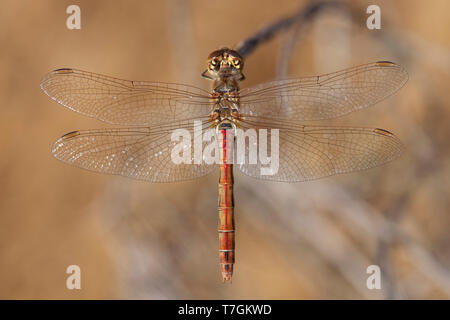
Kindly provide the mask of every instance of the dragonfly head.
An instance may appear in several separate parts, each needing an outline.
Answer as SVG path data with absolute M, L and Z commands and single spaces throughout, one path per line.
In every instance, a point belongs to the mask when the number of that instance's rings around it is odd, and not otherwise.
M 233 78 L 240 81 L 246 79 L 242 73 L 244 62 L 242 57 L 237 51 L 226 48 L 222 48 L 211 53 L 208 57 L 207 64 L 209 68 L 202 73 L 202 77 L 212 80 L 217 80 L 225 78 Z

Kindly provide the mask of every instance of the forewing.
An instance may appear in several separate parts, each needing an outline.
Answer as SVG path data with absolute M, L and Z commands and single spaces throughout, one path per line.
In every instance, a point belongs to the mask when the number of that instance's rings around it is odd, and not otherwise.
M 241 90 L 240 111 L 243 115 L 257 116 L 278 119 L 303 120 L 318 120 L 335 118 L 372 105 L 384 99 L 399 90 L 407 81 L 408 75 L 405 69 L 394 63 L 386 61 L 381 61 L 367 64 L 320 76 L 308 77 L 270 82 L 246 89 Z
M 108 123 L 122 125 L 146 125 L 150 126 L 182 119 L 196 117 L 201 117 L 210 113 L 212 99 L 208 92 L 192 86 L 177 84 L 124 80 L 102 75 L 74 69 L 65 68 L 56 70 L 44 76 L 41 82 L 41 89 L 50 97 L 66 107 L 87 116 L 95 118 Z

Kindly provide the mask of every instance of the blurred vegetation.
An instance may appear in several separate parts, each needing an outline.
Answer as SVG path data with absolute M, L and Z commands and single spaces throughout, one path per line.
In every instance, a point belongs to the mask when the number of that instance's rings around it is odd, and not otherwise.
M 0 298 L 90 298 L 280 299 L 351 298 L 374 299 L 425 299 L 450 297 L 450 215 L 449 79 L 450 73 L 450 1 L 377 1 L 382 11 L 382 29 L 374 31 L 365 28 L 367 1 L 348 1 L 349 12 L 332 10 L 323 12 L 307 25 L 292 29 L 258 48 L 245 62 L 246 87 L 282 76 L 303 76 L 331 72 L 358 64 L 380 60 L 392 60 L 406 67 L 410 75 L 408 84 L 395 95 L 374 107 L 332 122 L 386 128 L 400 137 L 408 150 L 401 158 L 384 166 L 367 171 L 300 184 L 288 184 L 257 181 L 237 173 L 235 178 L 237 239 L 236 266 L 232 286 L 220 283 L 217 249 L 217 174 L 193 181 L 173 184 L 152 184 L 84 171 L 59 162 L 50 155 L 50 146 L 57 137 L 72 130 L 102 127 L 106 125 L 67 110 L 49 99 L 38 89 L 41 76 L 55 68 L 72 67 L 129 79 L 188 83 L 208 88 L 208 83 L 200 78 L 208 52 L 224 46 L 233 47 L 268 23 L 294 12 L 309 2 L 292 0 L 226 1 L 77 1 L 82 13 L 82 30 L 68 30 L 65 26 L 67 1 L 3 1 L 0 13 L 0 126 L 1 130 L 0 189 Z M 72 264 L 80 265 L 82 272 L 82 291 L 65 289 L 66 267 Z M 368 290 L 366 268 L 374 263 L 383 269 L 382 290 Z

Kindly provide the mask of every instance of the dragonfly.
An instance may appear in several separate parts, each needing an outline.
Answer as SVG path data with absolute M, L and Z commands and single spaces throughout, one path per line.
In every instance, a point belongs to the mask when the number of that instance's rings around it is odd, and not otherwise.
M 360 127 L 318 125 L 312 121 L 336 118 L 373 105 L 398 91 L 409 79 L 405 69 L 397 64 L 387 61 L 374 62 L 323 75 L 279 80 L 241 89 L 239 84 L 244 78 L 244 59 L 237 51 L 227 48 L 213 51 L 207 58 L 207 68 L 201 76 L 213 83 L 210 91 L 188 85 L 169 83 L 125 80 L 70 68 L 56 69 L 43 77 L 40 88 L 51 98 L 71 110 L 118 127 L 68 132 L 52 145 L 52 155 L 66 163 L 88 170 L 158 183 L 176 182 L 202 177 L 219 168 L 218 207 L 219 262 L 223 282 L 231 282 L 235 262 L 234 179 L 234 166 L 247 176 L 270 181 L 300 182 L 372 168 L 386 163 L 398 157 L 404 148 L 401 142 L 394 134 L 384 129 Z M 266 132 L 267 149 L 275 150 L 277 146 L 278 168 L 270 174 L 261 173 L 267 164 L 259 158 L 252 162 L 246 161 L 236 164 L 229 156 L 236 148 L 236 130 L 255 129 L 258 142 Z M 174 148 L 178 142 L 173 140 L 173 132 L 180 129 L 196 138 L 205 130 L 215 130 L 211 141 L 197 140 L 197 145 L 203 148 L 214 144 L 217 162 L 194 161 L 196 151 L 187 150 L 188 162 L 176 163 L 172 160 Z M 251 157 L 252 148 L 250 144 L 243 147 L 244 160 Z

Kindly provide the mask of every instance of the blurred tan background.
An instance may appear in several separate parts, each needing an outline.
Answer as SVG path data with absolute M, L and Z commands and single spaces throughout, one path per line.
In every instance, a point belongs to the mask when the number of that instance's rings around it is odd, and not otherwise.
M 3 1 L 0 13 L 0 299 L 33 298 L 91 299 L 124 298 L 153 299 L 420 299 L 448 299 L 450 295 L 450 144 L 449 107 L 450 39 L 450 1 L 376 1 L 382 11 L 382 31 L 370 31 L 365 26 L 365 10 L 371 1 L 351 1 L 351 11 L 361 16 L 332 11 L 320 14 L 308 28 L 285 33 L 258 48 L 246 61 L 246 86 L 274 79 L 277 75 L 304 76 L 330 72 L 355 65 L 380 60 L 392 60 L 407 68 L 411 79 L 397 94 L 374 107 L 335 121 L 339 123 L 386 128 L 400 137 L 408 150 L 401 158 L 384 166 L 367 171 L 300 184 L 260 182 L 236 173 L 237 261 L 232 285 L 222 285 L 218 263 L 217 244 L 217 173 L 195 181 L 171 184 L 152 184 L 84 171 L 59 162 L 50 155 L 50 145 L 62 134 L 78 129 L 102 128 L 108 125 L 72 112 L 52 101 L 40 91 L 39 82 L 44 74 L 56 68 L 71 67 L 128 79 L 188 83 L 208 88 L 209 83 L 200 78 L 208 52 L 224 46 L 233 47 L 268 23 L 294 12 L 308 2 L 291 0 L 163 1 Z M 80 265 L 82 274 L 82 290 L 67 290 L 65 269 L 72 264 Z M 67 30 L 65 10 L 71 3 L 81 6 L 81 30 Z M 382 272 L 382 290 L 368 290 L 366 268 L 371 264 L 380 265 Z M 284 60 L 290 45 L 290 60 Z

